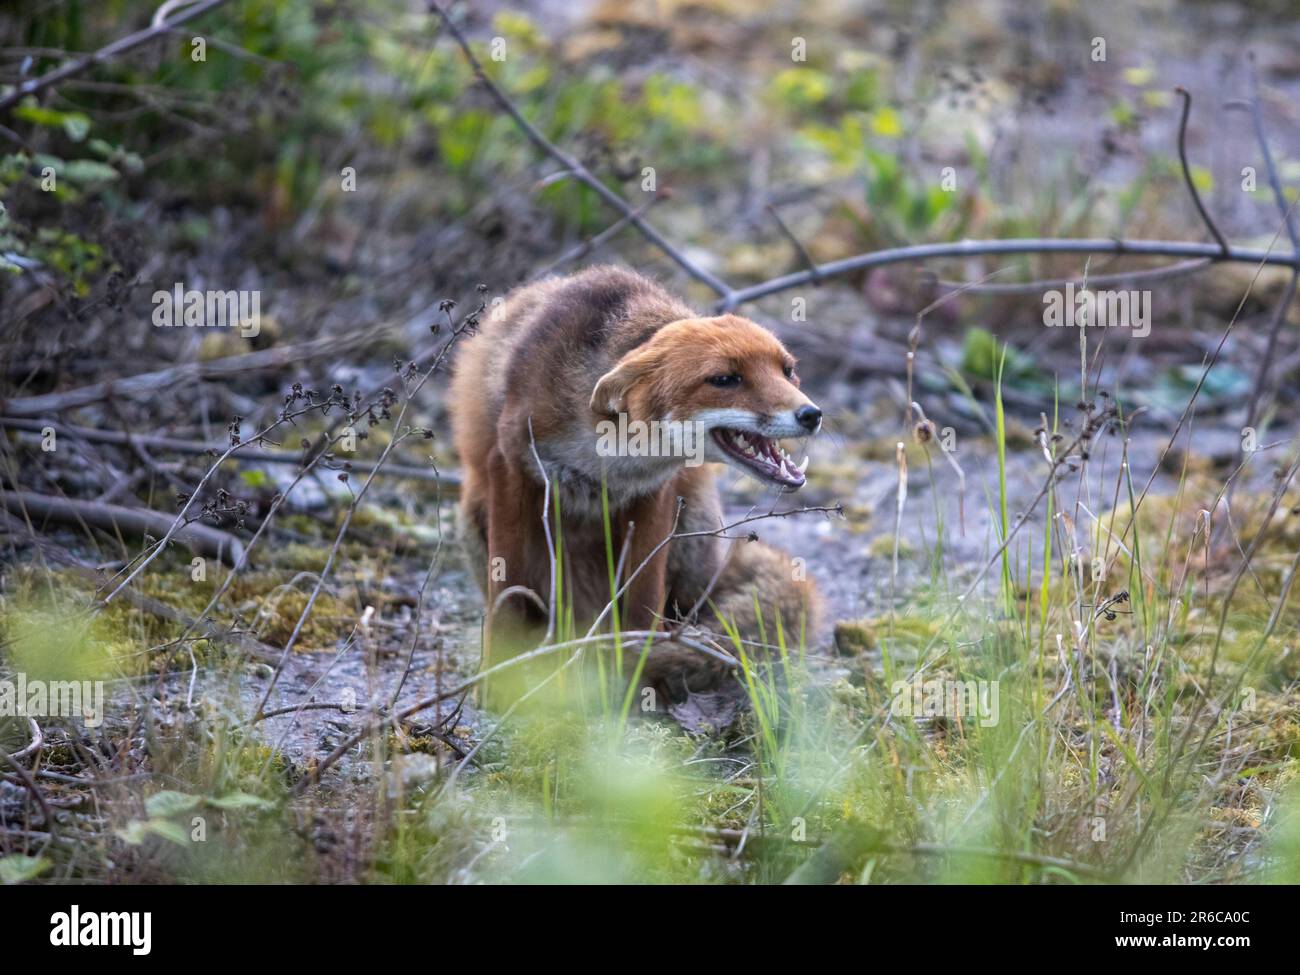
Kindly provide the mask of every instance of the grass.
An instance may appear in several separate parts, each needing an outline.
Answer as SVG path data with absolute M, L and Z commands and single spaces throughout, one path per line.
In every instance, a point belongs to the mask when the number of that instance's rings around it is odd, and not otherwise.
M 108 786 L 98 831 L 62 835 L 83 843 L 78 875 L 202 881 L 267 879 L 267 859 L 293 864 L 292 880 L 330 879 L 340 810 L 350 809 L 364 835 L 355 879 L 403 882 L 463 881 L 760 882 L 784 881 L 1050 883 L 1284 881 L 1297 878 L 1295 751 L 1300 723 L 1289 703 L 1298 674 L 1290 651 L 1298 617 L 1284 603 L 1295 568 L 1285 479 L 1273 496 L 1239 492 L 1233 532 L 1207 535 L 1198 505 L 1222 488 L 1182 470 L 1173 492 L 1139 506 L 1126 443 L 1115 464 L 1105 430 L 1122 422 L 1122 408 L 1080 410 L 1072 474 L 1056 416 L 1042 438 L 1058 474 L 1043 497 L 1040 529 L 1017 534 L 1002 407 L 997 398 L 994 506 L 996 584 L 975 586 L 940 510 L 923 505 L 907 511 L 925 542 L 913 560 L 929 567 L 882 619 L 842 625 L 841 658 L 830 658 L 758 607 L 766 653 L 745 642 L 730 620 L 717 621 L 736 658 L 748 709 L 725 736 L 694 736 L 641 707 L 636 682 L 650 644 L 626 643 L 614 612 L 610 641 L 552 655 L 529 669 L 532 694 L 495 720 L 473 764 L 449 777 L 448 746 L 414 732 L 370 735 L 361 757 L 296 799 L 287 786 L 302 773 L 264 726 L 250 726 L 210 691 L 190 720 L 148 729 L 148 786 Z M 100 617 L 85 641 L 62 639 L 36 600 L 6 627 L 10 665 L 49 645 L 111 647 L 167 637 L 112 614 Z M 555 642 L 583 636 L 568 602 L 557 494 L 551 516 L 557 554 Z M 196 807 L 149 813 L 151 794 L 193 796 Z M 610 594 L 622 582 L 606 513 Z M 266 573 L 231 592 L 261 585 L 266 606 L 277 603 Z M 56 844 L 41 854 L 52 871 L 70 851 Z M 196 815 L 211 831 L 201 844 L 188 839 Z M 211 582 L 188 596 L 196 607 L 207 600 Z M 239 696 L 239 672 L 228 674 L 230 702 Z M 85 761 L 74 741 L 61 760 Z
M 1256 595 L 1267 614 L 1225 612 L 1224 566 L 1206 558 L 1195 572 L 1179 519 L 1125 518 L 1138 504 L 1126 446 L 1108 484 L 1114 503 L 1088 529 L 1082 501 L 1107 461 L 1102 432 L 1124 416 L 1115 408 L 1086 439 L 1076 474 L 1047 491 L 1039 554 L 1009 545 L 994 557 L 1001 571 L 996 593 L 965 600 L 954 584 L 964 573 L 951 566 L 896 608 L 880 636 L 877 662 L 864 641 L 857 661 L 864 674 L 832 682 L 802 639 L 793 651 L 778 620 L 768 655 L 755 655 L 725 619 L 750 709 L 731 738 L 695 740 L 660 722 L 628 720 L 629 693 L 618 711 L 582 708 L 582 695 L 502 739 L 499 760 L 510 769 L 465 788 L 460 798 L 480 807 L 509 806 L 527 825 L 527 842 L 517 848 L 504 843 L 475 864 L 481 879 L 777 881 L 813 872 L 820 879 L 879 882 L 1213 882 L 1293 879 L 1295 720 L 1287 701 L 1292 679 L 1271 677 L 1269 666 L 1296 625 L 1282 604 L 1284 576 Z M 915 715 L 898 706 L 913 680 L 975 683 L 997 697 L 996 720 L 949 707 Z M 1001 397 L 995 399 L 998 542 L 1012 532 Z M 1247 651 L 1204 650 L 1206 621 L 1231 618 Z M 933 557 L 942 565 L 947 539 L 941 519 L 931 529 Z M 921 644 L 898 641 L 895 626 L 935 632 Z M 1258 830 L 1268 817 L 1284 825 L 1270 842 Z M 1183 475 L 1173 496 L 1176 506 L 1192 489 Z M 1245 848 L 1233 831 L 1254 834 Z M 1058 417 L 1043 438 L 1053 444 Z

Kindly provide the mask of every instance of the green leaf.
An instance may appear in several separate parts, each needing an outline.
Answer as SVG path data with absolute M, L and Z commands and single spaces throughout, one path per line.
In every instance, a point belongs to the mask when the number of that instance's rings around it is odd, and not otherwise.
M 446 163 L 453 169 L 460 169 L 467 165 L 474 157 L 491 120 L 487 112 L 479 111 L 470 111 L 456 117 L 439 132 L 440 149 Z
M 777 73 L 770 82 L 770 89 L 774 98 L 790 108 L 799 109 L 818 104 L 826 100 L 832 90 L 832 82 L 829 76 L 822 72 L 811 68 L 791 67 Z
M 197 807 L 202 800 L 199 796 L 170 790 L 166 790 L 155 794 L 147 799 L 145 805 L 147 814 L 151 817 L 164 817 L 176 815 L 190 811 Z
M 15 854 L 0 858 L 0 885 L 15 885 L 33 879 L 41 874 L 50 866 L 50 862 L 42 857 L 37 857 Z
M 221 797 L 209 798 L 207 801 L 209 805 L 225 810 L 253 809 L 266 810 L 274 808 L 274 804 L 258 796 L 242 792 L 235 792 Z
M 40 126 L 50 128 L 62 128 L 71 141 L 80 142 L 86 138 L 90 128 L 90 118 L 84 114 L 77 112 L 63 112 L 33 104 L 26 104 L 14 109 L 14 116 Z
M 144 167 L 143 160 L 138 154 L 130 151 L 121 146 L 115 146 L 102 139 L 96 138 L 91 140 L 86 144 L 89 149 L 115 167 L 126 170 L 132 173 L 140 173 Z
M 1143 87 L 1151 83 L 1155 76 L 1155 71 L 1148 67 L 1142 66 L 1126 68 L 1122 73 L 1123 80 L 1130 85 L 1138 87 Z
M 871 131 L 878 135 L 891 138 L 897 138 L 903 134 L 903 126 L 898 113 L 888 106 L 883 106 L 871 115 Z
M 67 113 L 62 120 L 62 127 L 70 139 L 75 142 L 82 142 L 86 137 L 90 128 L 90 118 L 80 113 Z
M 187 845 L 190 837 L 183 827 L 166 819 L 152 818 L 147 821 L 133 820 L 126 827 L 115 831 L 116 835 L 125 842 L 133 846 L 142 844 L 149 835 L 155 835 L 178 845 Z
M 844 95 L 846 102 L 851 107 L 858 110 L 869 111 L 876 107 L 878 96 L 878 83 L 874 71 L 868 70 L 863 70 L 855 73 L 850 79 L 846 87 Z
M 147 831 L 177 845 L 185 846 L 190 843 L 189 835 L 183 827 L 171 821 L 162 819 L 152 819 L 144 825 Z
M 56 171 L 69 181 L 82 186 L 90 184 L 111 181 L 119 178 L 119 172 L 110 165 L 94 160 L 84 159 L 70 161 L 64 164 L 63 168 Z
M 1003 376 L 1021 383 L 1035 376 L 1036 372 L 1032 358 L 1010 346 L 1002 347 L 990 331 L 976 326 L 968 330 L 963 343 L 962 358 L 962 368 L 965 373 L 980 379 L 991 381 L 996 380 L 1001 366 Z
M 13 113 L 16 118 L 22 119 L 36 125 L 54 128 L 62 125 L 63 113 L 34 104 L 30 103 L 14 108 Z
M 132 820 L 126 827 L 115 830 L 115 835 L 128 844 L 133 846 L 141 844 L 144 840 L 146 835 L 146 822 L 138 820 Z

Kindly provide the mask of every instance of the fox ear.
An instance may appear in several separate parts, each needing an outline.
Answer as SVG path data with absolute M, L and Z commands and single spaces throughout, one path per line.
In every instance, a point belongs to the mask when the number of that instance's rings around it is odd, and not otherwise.
M 593 412 L 603 415 L 616 414 L 623 411 L 626 405 L 627 393 L 631 383 L 627 365 L 620 364 L 602 376 L 598 381 L 593 391 L 590 401 L 590 407 Z
M 627 356 L 598 380 L 591 396 L 590 407 L 593 412 L 603 415 L 616 414 L 626 410 L 628 392 L 644 373 L 648 365 L 642 357 Z

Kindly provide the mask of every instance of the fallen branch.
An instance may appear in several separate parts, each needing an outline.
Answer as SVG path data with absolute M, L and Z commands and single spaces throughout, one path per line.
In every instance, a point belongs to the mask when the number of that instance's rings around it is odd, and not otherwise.
M 1216 244 L 1180 241 L 1112 238 L 1013 238 L 1002 240 L 975 240 L 915 245 L 879 250 L 821 264 L 814 269 L 790 273 L 747 287 L 734 290 L 729 298 L 718 302 L 717 311 L 729 311 L 741 304 L 830 277 L 839 276 L 880 266 L 942 258 L 966 258 L 978 256 L 1047 253 L 1091 254 L 1104 253 L 1119 255 L 1176 257 L 1185 259 L 1206 258 L 1209 263 L 1230 262 L 1277 265 L 1300 269 L 1300 253 L 1228 246 L 1225 251 Z
M 44 734 L 37 721 L 33 717 L 28 719 L 32 737 L 31 742 L 18 752 L 13 753 L 12 758 L 20 761 L 24 760 L 29 756 L 40 751 L 44 743 Z
M 807 270 L 814 275 L 813 284 L 820 284 L 820 278 L 817 274 L 817 266 L 815 261 L 802 243 L 781 217 L 775 206 L 769 203 L 765 208 L 773 218 L 782 234 L 789 241 Z
M 236 630 L 226 630 L 210 622 L 205 618 L 194 618 L 167 603 L 128 588 L 121 597 L 136 608 L 160 619 L 186 628 L 185 632 L 173 644 L 184 643 L 190 632 L 197 631 L 206 639 L 215 642 L 234 641 L 241 651 L 254 658 L 264 661 L 278 660 L 278 650 L 259 640 L 250 633 Z M 104 574 L 86 566 L 66 563 L 68 569 L 98 589 L 102 589 L 111 581 Z
M 0 749 L 0 759 L 13 768 L 22 785 L 26 788 L 38 805 L 43 815 L 43 824 L 51 831 L 55 828 L 56 822 L 51 808 L 48 801 L 35 782 L 30 773 L 14 756 Z
M 561 266 L 585 256 L 606 243 L 620 232 L 630 221 L 630 215 L 624 215 L 604 230 L 581 242 L 532 275 L 532 279 L 539 279 L 545 277 Z M 633 212 L 638 217 L 644 215 L 654 204 L 667 197 L 667 192 L 657 193 L 647 202 Z
M 1201 270 L 1212 264 L 1213 260 L 1201 258 L 1148 269 L 1138 269 L 1104 274 L 1090 275 L 1078 274 L 1068 277 L 999 284 L 985 284 L 937 279 L 937 286 L 946 292 L 957 292 L 980 295 L 1002 295 L 1039 294 L 1048 290 L 1061 290 L 1072 284 L 1078 287 L 1086 285 L 1091 289 L 1097 289 L 1117 284 L 1149 283 L 1168 280 Z
M 124 535 L 147 535 L 158 537 L 168 534 L 173 525 L 174 516 L 147 508 L 132 508 L 95 502 L 53 497 L 34 492 L 0 490 L 0 502 L 8 511 L 22 518 L 98 528 Z M 171 538 L 184 544 L 197 555 L 218 558 L 233 564 L 243 554 L 243 542 L 231 534 L 197 522 L 192 522 L 171 533 Z
M 285 368 L 319 356 L 341 352 L 374 342 L 377 334 L 371 331 L 343 337 L 331 337 L 229 357 L 178 365 L 121 379 L 107 380 L 70 390 L 0 401 L 0 412 L 11 417 L 39 417 L 98 402 L 117 396 L 134 397 L 152 394 L 178 383 L 227 378 L 256 372 Z
M 220 454 L 223 448 L 216 448 L 200 442 L 175 438 L 92 428 L 42 420 L 0 416 L 0 426 L 18 430 L 40 433 L 47 427 L 53 429 L 56 434 L 90 442 L 127 446 L 135 445 L 194 456 L 208 456 L 214 453 Z M 385 464 L 381 473 L 391 476 L 458 486 L 461 482 L 460 474 L 407 465 Z M 237 461 L 281 464 L 301 468 L 312 459 L 298 453 L 257 448 L 249 448 L 231 457 Z M 345 458 L 352 472 L 367 474 L 379 469 L 374 462 L 357 460 Z

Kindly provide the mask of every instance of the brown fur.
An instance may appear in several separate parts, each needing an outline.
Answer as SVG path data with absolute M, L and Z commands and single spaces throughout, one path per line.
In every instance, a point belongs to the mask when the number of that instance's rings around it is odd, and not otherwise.
M 678 532 L 713 531 L 722 526 L 721 505 L 709 466 L 687 467 L 680 458 L 601 458 L 596 455 L 597 423 L 621 411 L 636 420 L 685 418 L 707 409 L 742 408 L 764 414 L 793 409 L 809 402 L 785 371 L 795 361 L 772 334 L 740 316 L 702 317 L 647 278 L 615 267 L 596 267 L 566 278 L 550 279 L 516 290 L 460 352 L 451 388 L 454 438 L 464 469 L 460 520 L 472 571 L 488 599 L 488 663 L 525 647 L 545 618 L 530 597 L 500 595 L 515 586 L 530 590 L 545 603 L 550 591 L 550 557 L 541 516 L 546 493 L 538 457 L 559 494 L 566 592 L 580 627 L 594 619 L 609 600 L 608 564 L 601 508 L 601 478 L 606 480 L 615 558 L 626 548 L 624 579 L 648 559 L 620 606 L 622 629 L 649 629 L 689 611 L 717 576 L 711 598 L 721 612 L 737 619 L 746 636 L 756 636 L 754 592 L 770 629 L 778 611 L 789 631 L 816 606 L 812 584 L 793 581 L 788 556 L 758 542 L 730 543 L 713 535 L 675 540 L 651 554 L 672 531 L 682 498 Z M 658 649 L 652 653 L 645 678 L 661 685 L 683 668 L 686 657 Z M 744 389 L 718 389 L 705 380 L 743 367 Z

